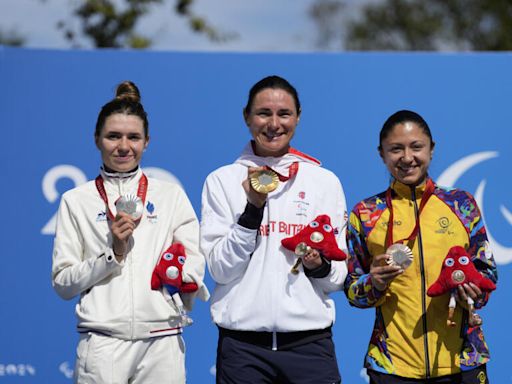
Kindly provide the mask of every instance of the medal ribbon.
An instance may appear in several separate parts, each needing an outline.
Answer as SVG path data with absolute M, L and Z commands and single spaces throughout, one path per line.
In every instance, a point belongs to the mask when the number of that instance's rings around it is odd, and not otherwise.
M 429 177 L 426 182 L 426 186 L 423 194 L 418 213 L 416 220 L 415 226 L 413 230 L 409 236 L 396 242 L 398 243 L 402 243 L 406 240 L 408 242 L 415 239 L 418 234 L 420 227 L 420 215 L 423 209 L 427 202 L 434 192 L 435 186 L 432 180 Z M 386 203 L 390 212 L 388 224 L 388 229 L 386 237 L 386 249 L 393 244 L 393 224 L 394 216 L 392 204 L 392 190 L 390 186 L 386 192 Z
M 282 175 L 271 168 L 267 166 L 264 166 L 265 169 L 270 170 L 277 174 L 278 177 L 281 182 L 283 182 L 287 181 L 295 176 L 298 172 L 299 165 L 298 161 L 291 164 L 292 165 L 288 168 L 289 170 L 289 175 L 287 176 Z
M 95 180 L 96 187 L 100 196 L 105 203 L 107 211 L 108 218 L 112 221 L 114 220 L 114 216 L 111 211 L 108 203 L 108 199 L 106 191 L 104 185 L 104 181 L 102 176 L 98 175 Z M 137 195 L 142 201 L 144 206 L 147 191 L 148 187 L 148 181 L 146 176 L 143 172 L 138 184 Z

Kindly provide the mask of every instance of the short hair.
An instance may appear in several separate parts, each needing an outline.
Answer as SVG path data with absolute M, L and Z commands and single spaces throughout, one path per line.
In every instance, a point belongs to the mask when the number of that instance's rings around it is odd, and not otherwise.
M 291 95 L 294 100 L 295 105 L 298 116 L 301 112 L 301 108 L 298 93 L 296 89 L 285 79 L 276 75 L 272 75 L 264 78 L 259 81 L 253 85 L 249 92 L 247 104 L 244 109 L 244 113 L 249 114 L 251 111 L 252 105 L 257 94 L 265 89 L 281 89 L 285 91 Z

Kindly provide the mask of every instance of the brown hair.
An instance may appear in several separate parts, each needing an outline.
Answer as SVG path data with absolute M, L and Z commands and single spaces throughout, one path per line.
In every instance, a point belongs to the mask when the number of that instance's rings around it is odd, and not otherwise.
M 258 93 L 268 88 L 273 89 L 280 89 L 285 91 L 291 95 L 294 101 L 297 115 L 301 115 L 301 107 L 297 90 L 285 79 L 276 75 L 272 75 L 264 78 L 259 81 L 253 85 L 249 92 L 248 100 L 246 105 L 244 109 L 244 113 L 248 115 L 251 111 L 252 106 L 254 99 Z
M 112 115 L 117 113 L 136 116 L 140 117 L 143 122 L 145 138 L 147 138 L 149 134 L 149 125 L 147 115 L 141 102 L 141 96 L 138 87 L 131 81 L 124 81 L 117 86 L 115 98 L 104 105 L 100 111 L 97 119 L 95 131 L 95 137 L 99 136 L 107 118 Z

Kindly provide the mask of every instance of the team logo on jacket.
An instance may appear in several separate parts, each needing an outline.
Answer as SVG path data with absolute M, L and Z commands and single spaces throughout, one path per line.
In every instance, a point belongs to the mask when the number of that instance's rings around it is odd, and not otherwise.
M 100 222 L 107 221 L 107 218 L 106 211 L 101 211 L 97 214 L 96 218 L 96 222 Z
M 435 231 L 435 233 L 442 234 L 446 234 L 450 235 L 454 233 L 451 229 L 452 223 L 447 217 L 441 217 L 436 222 L 439 227 L 440 228 Z
M 149 201 L 148 201 L 146 205 L 146 209 L 148 213 L 147 218 L 150 223 L 156 223 L 158 218 L 158 215 L 154 214 L 155 208 L 154 204 Z
M 305 200 L 306 196 L 306 195 L 305 191 L 300 191 L 297 196 L 298 196 L 298 199 L 293 201 L 293 203 L 296 209 L 296 216 L 302 216 L 307 217 L 307 213 L 310 203 Z
M 297 200 L 292 203 L 296 204 L 296 216 L 302 216 L 307 217 L 307 212 L 309 207 L 309 203 L 304 201 Z
M 393 226 L 400 226 L 402 225 L 402 221 L 398 219 L 394 219 L 393 222 Z M 388 221 L 382 221 L 380 224 L 382 227 L 387 228 L 389 225 Z

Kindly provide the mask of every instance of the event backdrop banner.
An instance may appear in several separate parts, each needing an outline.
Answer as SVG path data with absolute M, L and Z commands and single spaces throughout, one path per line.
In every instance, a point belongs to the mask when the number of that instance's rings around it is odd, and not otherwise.
M 492 357 L 488 370 L 492 383 L 512 383 L 509 354 L 512 339 L 509 330 L 512 308 L 507 292 L 511 292 L 512 254 L 511 146 L 512 138 L 512 53 L 454 54 L 406 53 L 278 54 L 157 52 L 110 50 L 82 51 L 51 51 L 0 47 L 0 109 L 5 170 L 1 191 L 3 260 L 0 272 L 0 383 L 71 383 L 77 338 L 74 306 L 77 300 L 62 301 L 51 288 L 50 272 L 55 218 L 60 198 L 65 191 L 97 176 L 101 160 L 92 138 L 99 107 L 113 97 L 116 84 L 126 79 L 133 80 L 140 88 L 149 117 L 151 141 L 141 164 L 148 174 L 181 182 L 199 216 L 201 187 L 209 172 L 236 159 L 250 137 L 241 115 L 250 86 L 266 75 L 277 74 L 287 78 L 299 91 L 304 112 L 292 143 L 296 148 L 321 160 L 324 166 L 338 175 L 344 186 L 350 208 L 360 199 L 385 189 L 390 178 L 376 150 L 379 131 L 386 118 L 399 109 L 411 109 L 422 114 L 430 125 L 436 144 L 430 174 L 442 185 L 460 187 L 474 194 L 482 210 L 499 270 L 498 286 L 486 308 L 480 311 Z M 368 381 L 362 365 L 373 322 L 374 311 L 350 307 L 343 293 L 334 294 L 337 310 L 334 334 L 337 356 L 344 383 L 354 384 Z M 194 384 L 214 383 L 217 330 L 209 316 L 208 303 L 198 302 L 191 315 L 196 322 L 186 330 L 188 382 Z M 207 276 L 207 285 L 213 290 L 213 281 Z

